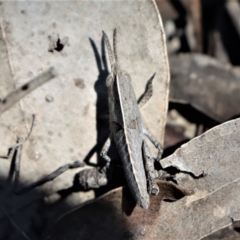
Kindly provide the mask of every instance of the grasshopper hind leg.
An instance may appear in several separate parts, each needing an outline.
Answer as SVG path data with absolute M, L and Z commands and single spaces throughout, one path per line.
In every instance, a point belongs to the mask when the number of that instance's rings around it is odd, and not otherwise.
M 154 77 L 155 77 L 155 73 L 154 73 L 151 78 L 147 81 L 145 92 L 141 95 L 137 102 L 139 107 L 140 108 L 145 105 L 152 96 L 153 94 L 153 85 L 152 85 Z

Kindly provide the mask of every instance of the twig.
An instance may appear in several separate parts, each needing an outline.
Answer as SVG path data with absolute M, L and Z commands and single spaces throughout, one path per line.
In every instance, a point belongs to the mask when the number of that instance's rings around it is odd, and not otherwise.
M 16 90 L 8 94 L 5 98 L 0 101 L 0 115 L 8 109 L 26 95 L 35 89 L 39 86 L 53 78 L 57 76 L 57 74 L 54 69 L 53 66 L 46 71 L 41 74 L 22 86 Z

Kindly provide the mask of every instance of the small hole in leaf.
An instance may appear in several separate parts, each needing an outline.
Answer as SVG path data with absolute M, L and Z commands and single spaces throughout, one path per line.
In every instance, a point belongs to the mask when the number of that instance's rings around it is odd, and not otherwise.
M 22 86 L 21 89 L 23 90 L 27 90 L 29 88 L 28 84 L 26 84 Z
M 50 35 L 49 37 L 50 43 L 51 45 L 48 51 L 50 52 L 54 52 L 54 50 L 58 51 L 58 52 L 62 51 L 65 45 L 68 45 L 69 46 L 68 40 L 70 39 L 67 37 L 63 37 L 61 40 L 59 36 L 56 41 L 56 38 L 54 41 Z
M 59 52 L 63 50 L 64 46 L 64 44 L 62 44 L 60 39 L 59 37 L 56 43 L 56 46 L 54 50 L 59 51 Z

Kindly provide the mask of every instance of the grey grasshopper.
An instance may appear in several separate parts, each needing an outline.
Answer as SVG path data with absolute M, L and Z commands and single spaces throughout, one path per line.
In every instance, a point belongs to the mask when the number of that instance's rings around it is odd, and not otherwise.
M 122 161 L 126 179 L 131 192 L 137 204 L 146 210 L 150 204 L 149 194 L 158 195 L 159 190 L 154 178 L 153 158 L 144 137 L 146 135 L 158 150 L 158 155 L 156 160 L 160 160 L 162 153 L 162 148 L 159 142 L 145 129 L 143 125 L 139 108 L 145 104 L 152 95 L 152 82 L 154 75 L 148 82 L 147 89 L 143 96 L 138 103 L 131 83 L 131 77 L 127 72 L 122 70 L 118 62 L 117 47 L 117 31 L 115 28 L 113 36 L 113 51 L 108 38 L 105 32 L 103 32 L 104 41 L 108 52 L 108 56 L 111 67 L 111 71 L 107 78 L 106 83 L 108 88 L 109 108 L 109 119 L 111 138 L 108 138 L 101 152 L 101 156 L 109 163 L 110 159 L 107 155 L 111 142 L 112 137 L 114 140 Z

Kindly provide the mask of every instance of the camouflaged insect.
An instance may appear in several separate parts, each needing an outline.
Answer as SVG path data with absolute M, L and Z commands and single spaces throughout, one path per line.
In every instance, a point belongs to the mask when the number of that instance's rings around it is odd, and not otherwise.
M 124 170 L 128 185 L 135 200 L 138 205 L 145 209 L 147 209 L 149 205 L 149 193 L 152 194 L 157 195 L 159 191 L 158 187 L 154 179 L 154 174 L 153 159 L 147 143 L 144 139 L 144 135 L 146 135 L 158 150 L 157 160 L 160 160 L 162 153 L 162 148 L 159 142 L 144 128 L 140 112 L 139 107 L 144 105 L 152 95 L 152 82 L 154 75 L 148 82 L 146 91 L 138 104 L 131 82 L 131 78 L 129 74 L 121 69 L 118 61 L 116 39 L 117 32 L 115 28 L 113 36 L 113 52 L 112 50 L 107 36 L 105 32 L 103 32 L 104 41 L 106 46 L 111 67 L 111 71 L 106 81 L 106 84 L 108 88 L 109 106 L 109 120 L 111 136 L 114 140 L 122 161 Z M 110 159 L 107 155 L 111 140 L 109 138 L 106 142 L 100 155 L 109 163 Z

